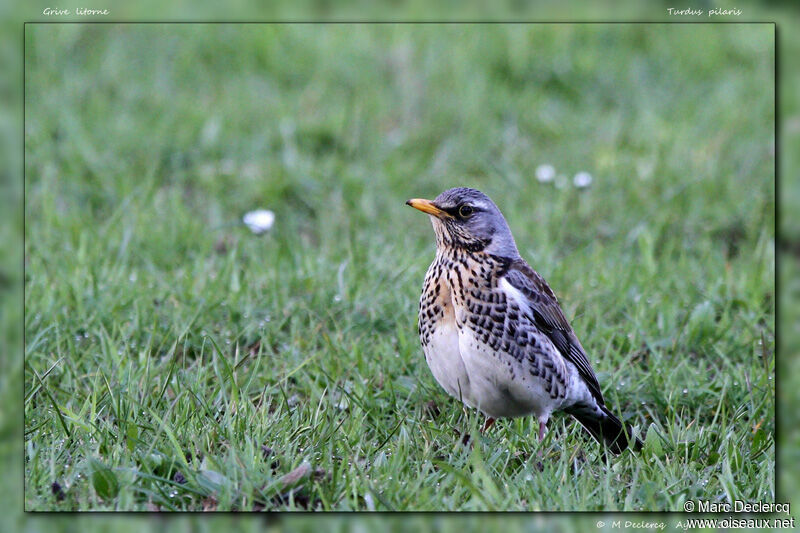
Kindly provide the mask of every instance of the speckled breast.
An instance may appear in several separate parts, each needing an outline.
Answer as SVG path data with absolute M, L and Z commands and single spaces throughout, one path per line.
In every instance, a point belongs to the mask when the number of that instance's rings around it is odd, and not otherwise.
M 419 320 L 418 322 L 420 338 L 426 361 L 436 381 L 452 396 L 459 399 L 472 407 L 470 381 L 459 349 L 459 333 L 455 315 L 450 287 L 447 282 L 445 266 L 441 256 L 438 255 L 427 271 L 420 300 Z

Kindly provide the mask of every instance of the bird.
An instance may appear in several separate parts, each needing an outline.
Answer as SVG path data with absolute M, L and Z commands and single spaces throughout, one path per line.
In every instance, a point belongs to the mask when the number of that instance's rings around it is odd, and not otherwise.
M 538 421 L 539 456 L 548 420 L 554 412 L 563 411 L 575 418 L 596 441 L 615 454 L 620 454 L 628 448 L 639 450 L 643 445 L 606 405 L 598 381 L 583 347 L 564 314 L 556 296 L 543 277 L 521 257 L 509 226 L 498 207 L 487 195 L 474 188 L 458 187 L 445 190 L 433 200 L 418 198 L 408 200 L 406 204 L 430 216 L 435 235 L 436 255 L 425 275 L 419 306 L 418 327 L 423 353 L 435 380 L 452 396 L 486 415 L 483 433 L 499 418 L 512 418 L 533 415 Z

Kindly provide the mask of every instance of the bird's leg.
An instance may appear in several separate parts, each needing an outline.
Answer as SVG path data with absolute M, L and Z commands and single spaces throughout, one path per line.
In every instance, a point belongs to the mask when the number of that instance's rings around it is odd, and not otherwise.
M 543 441 L 545 433 L 546 427 L 546 420 L 539 420 L 539 433 L 538 431 L 539 448 L 537 454 L 539 460 L 536 465 L 539 471 L 543 471 L 543 464 L 541 461 L 543 454 Z
M 462 433 L 456 429 L 456 432 L 460 434 L 462 444 L 465 446 L 469 446 L 472 447 L 473 445 L 470 433 L 468 429 Z M 465 418 L 468 420 L 469 413 L 466 406 L 462 401 L 461 407 Z M 459 397 L 461 396 L 460 387 L 460 382 L 459 385 Z
M 488 416 L 480 432 L 483 434 L 484 433 L 495 423 L 495 418 L 489 417 Z

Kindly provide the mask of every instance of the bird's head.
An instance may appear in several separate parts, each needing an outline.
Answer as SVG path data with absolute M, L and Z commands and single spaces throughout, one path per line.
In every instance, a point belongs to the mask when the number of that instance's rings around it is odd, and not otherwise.
M 441 249 L 459 249 L 474 252 L 482 251 L 494 255 L 505 257 L 515 257 L 519 255 L 511 232 L 501 212 L 490 198 L 476 189 L 459 187 L 444 191 L 432 201 L 424 199 L 410 199 L 406 204 L 430 215 L 436 237 L 437 247 Z

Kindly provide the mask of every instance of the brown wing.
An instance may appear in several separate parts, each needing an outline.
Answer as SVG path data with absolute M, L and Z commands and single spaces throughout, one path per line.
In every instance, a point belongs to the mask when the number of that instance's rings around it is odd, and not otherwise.
M 544 279 L 523 260 L 519 259 L 511 263 L 505 275 L 508 282 L 525 296 L 532 312 L 534 324 L 550 339 L 565 359 L 574 364 L 594 397 L 600 404 L 605 405 L 599 384 L 583 348 L 573 331 L 562 311 L 555 295 Z

